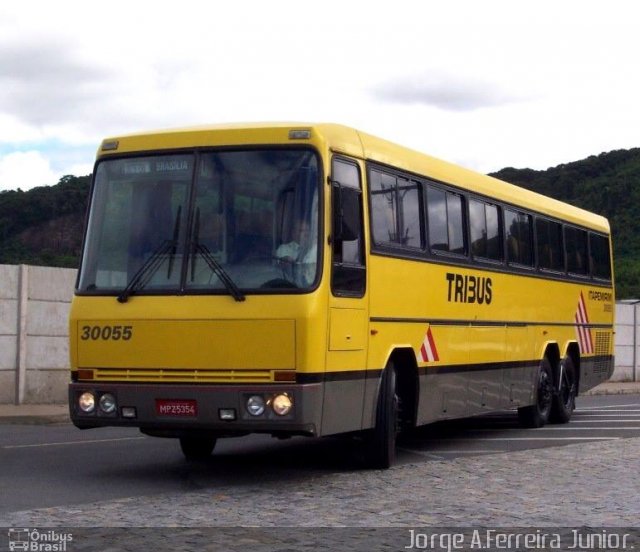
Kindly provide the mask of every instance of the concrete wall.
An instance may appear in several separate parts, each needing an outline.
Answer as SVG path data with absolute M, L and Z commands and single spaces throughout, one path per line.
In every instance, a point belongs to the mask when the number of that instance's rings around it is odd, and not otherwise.
M 43 403 L 64 402 L 66 395 L 66 387 L 69 379 L 68 336 L 68 315 L 75 282 L 76 270 L 43 267 L 0 265 L 0 404 Z
M 615 349 L 616 361 L 614 373 L 611 379 L 613 381 L 640 381 L 640 301 L 616 303 L 616 320 Z
M 66 401 L 66 390 L 69 379 L 68 338 L 68 317 L 76 276 L 76 270 L 43 267 L 0 265 L 0 404 L 45 403 L 61 403 Z M 616 364 L 612 381 L 629 381 L 640 380 L 640 304 L 618 303 L 616 307 L 616 325 L 615 344 Z

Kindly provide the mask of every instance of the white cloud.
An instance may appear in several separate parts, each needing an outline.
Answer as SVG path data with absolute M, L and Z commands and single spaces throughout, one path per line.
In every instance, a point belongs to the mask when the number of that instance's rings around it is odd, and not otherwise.
M 4 113 L 0 112 L 0 144 L 5 143 L 18 143 L 42 139 L 42 132 L 25 121 L 22 120 L 13 113 Z
M 61 174 L 60 177 L 67 175 L 82 176 L 86 176 L 91 174 L 93 170 L 93 163 L 81 163 L 72 165 L 65 169 L 64 174 Z M 56 181 L 59 180 L 59 176 Z
M 440 109 L 452 111 L 474 111 L 478 109 L 504 106 L 529 100 L 532 96 L 523 91 L 510 90 L 508 85 L 502 82 L 493 82 L 484 78 L 468 74 L 455 74 L 445 71 L 433 70 L 427 73 L 407 75 L 391 78 L 373 87 L 372 92 L 375 97 L 383 101 L 410 105 L 419 104 L 436 107 Z
M 634 71 L 640 38 L 635 28 L 638 9 L 633 1 L 551 0 L 523 3 L 502 0 L 453 0 L 444 3 L 398 0 L 390 10 L 388 2 L 372 0 L 365 6 L 340 0 L 326 0 L 321 9 L 304 12 L 297 0 L 210 2 L 183 0 L 179 7 L 167 0 L 114 0 L 97 16 L 91 2 L 72 0 L 57 2 L 25 0 L 0 3 L 0 151 L 38 151 L 56 175 L 90 165 L 101 137 L 144 129 L 233 121 L 268 120 L 325 120 L 344 123 L 453 161 L 461 159 L 481 170 L 495 170 L 507 165 L 540 168 L 610 149 L 640 145 L 640 111 L 636 109 L 640 80 Z M 50 141 L 69 146 L 79 154 L 70 160 L 63 147 L 45 148 Z
M 55 184 L 58 182 L 59 176 L 54 173 L 48 160 L 41 152 L 35 151 L 28 151 L 24 152 L 16 152 L 0 157 L 0 191 L 20 188 L 24 191 L 39 186 Z

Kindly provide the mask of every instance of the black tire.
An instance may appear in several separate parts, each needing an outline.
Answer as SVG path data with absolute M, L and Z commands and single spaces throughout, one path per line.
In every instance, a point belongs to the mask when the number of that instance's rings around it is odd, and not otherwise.
M 538 370 L 536 394 L 536 402 L 532 405 L 518 409 L 518 414 L 520 425 L 529 428 L 538 428 L 544 426 L 549 420 L 552 408 L 554 394 L 553 375 L 551 365 L 546 355 L 542 360 Z
M 184 436 L 179 439 L 182 452 L 187 460 L 205 460 L 211 456 L 217 440 L 215 437 L 205 436 Z
M 396 383 L 397 379 L 395 367 L 390 361 L 383 373 L 376 414 L 376 424 L 374 429 L 369 432 L 367 440 L 367 463 L 371 468 L 380 469 L 387 469 L 394 463 L 396 455 L 396 439 L 398 431 L 398 397 L 396 393 Z
M 562 360 L 560 367 L 560 376 L 559 387 L 554 396 L 553 401 L 550 419 L 551 423 L 568 423 L 575 408 L 575 400 L 577 393 L 577 376 L 572 357 L 568 356 Z

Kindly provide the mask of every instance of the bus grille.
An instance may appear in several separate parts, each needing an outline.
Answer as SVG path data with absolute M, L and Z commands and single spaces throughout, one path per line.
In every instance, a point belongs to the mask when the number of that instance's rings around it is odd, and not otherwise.
M 611 332 L 596 332 L 595 354 L 596 356 L 594 367 L 594 373 L 606 373 L 610 370 L 611 360 L 610 354 L 611 346 Z
M 218 383 L 241 382 L 251 383 L 274 382 L 273 370 L 231 370 L 209 369 L 123 369 L 101 368 L 93 370 L 93 379 L 103 381 L 125 381 L 148 382 L 181 382 Z

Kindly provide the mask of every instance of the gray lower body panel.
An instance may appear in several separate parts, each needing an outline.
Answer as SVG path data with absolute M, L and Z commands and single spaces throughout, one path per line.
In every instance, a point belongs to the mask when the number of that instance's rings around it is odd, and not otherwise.
M 579 392 L 583 393 L 606 381 L 612 376 L 614 368 L 615 360 L 614 356 L 597 356 L 595 357 L 582 357 L 580 365 L 580 373 Z
M 420 374 L 419 405 L 417 415 L 417 425 L 423 425 L 440 420 L 469 417 L 498 410 L 515 408 L 534 403 L 534 383 L 538 365 L 530 364 L 511 367 L 454 367 L 442 370 L 428 369 Z

